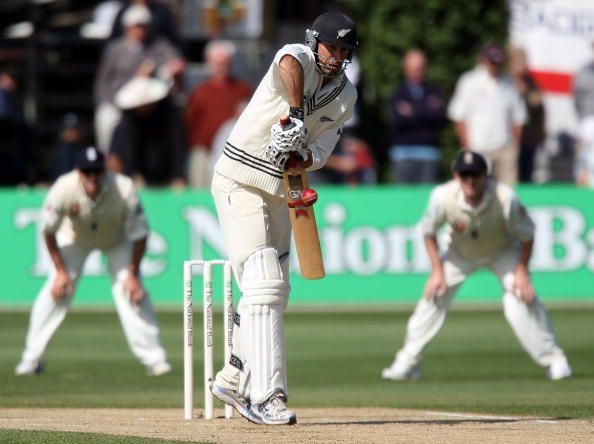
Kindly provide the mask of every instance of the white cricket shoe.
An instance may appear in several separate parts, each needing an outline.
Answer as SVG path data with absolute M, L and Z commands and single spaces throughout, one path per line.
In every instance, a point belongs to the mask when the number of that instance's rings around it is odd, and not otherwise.
M 416 380 L 420 379 L 422 375 L 420 369 L 416 366 L 410 366 L 402 364 L 396 360 L 391 366 L 382 370 L 382 378 L 390 380 L 400 381 L 401 380 Z
M 172 367 L 168 362 L 164 361 L 165 362 L 160 362 L 146 366 L 146 374 L 149 376 L 159 376 L 167 374 L 172 371 Z
M 261 403 L 252 403 L 250 406 L 248 419 L 256 424 L 275 425 L 291 425 L 296 424 L 297 420 L 295 413 L 287 409 L 285 404 L 286 400 L 286 396 L 281 391 L 277 391 L 269 398 L 265 401 Z
M 19 376 L 28 375 L 39 374 L 43 372 L 44 368 L 43 364 L 37 361 L 25 361 L 23 360 L 16 366 L 15 371 L 15 375 Z
M 226 388 L 221 385 L 215 380 L 212 385 L 211 390 L 214 396 L 218 399 L 224 403 L 233 407 L 240 415 L 249 420 L 249 413 L 250 405 L 249 400 L 243 397 L 235 390 L 228 388 Z
M 547 377 L 551 380 L 560 380 L 570 378 L 572 375 L 572 370 L 566 358 L 562 358 L 564 359 L 559 359 L 553 362 L 549 367 L 547 371 Z

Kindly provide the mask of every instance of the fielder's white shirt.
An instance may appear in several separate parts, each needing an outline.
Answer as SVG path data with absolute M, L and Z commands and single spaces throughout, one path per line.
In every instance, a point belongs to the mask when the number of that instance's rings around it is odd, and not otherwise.
M 426 211 L 421 221 L 423 234 L 427 236 L 436 236 L 439 228 L 446 223 L 446 245 L 464 259 L 481 263 L 488 263 L 501 255 L 504 251 L 517 245 L 518 241 L 530 241 L 534 235 L 534 224 L 512 188 L 489 178 L 483 199 L 478 206 L 473 207 L 466 202 L 460 184 L 456 179 L 436 187 L 432 191 Z
M 149 232 L 147 220 L 135 187 L 131 179 L 122 175 L 106 172 L 102 188 L 95 201 L 90 199 L 83 188 L 77 169 L 58 178 L 47 194 L 42 211 L 42 232 L 56 234 L 62 245 L 74 243 L 87 247 L 105 249 L 127 241 L 135 241 L 148 236 Z
M 524 102 L 510 77 L 504 74 L 495 79 L 481 64 L 474 69 L 463 74 L 457 83 L 455 91 L 448 107 L 448 117 L 455 122 L 465 121 L 468 134 L 468 148 L 480 152 L 487 152 L 502 148 L 512 141 L 512 125 L 523 125 L 527 119 L 527 112 Z
M 310 170 L 318 169 L 322 167 L 335 147 L 342 131 L 343 124 L 351 117 L 357 97 L 357 91 L 344 74 L 333 79 L 322 88 L 323 76 L 317 68 L 314 53 L 307 46 L 300 44 L 285 45 L 278 51 L 267 73 L 262 80 L 249 103 L 238 120 L 215 167 L 217 172 L 238 182 L 258 188 L 272 195 L 283 196 L 282 172 L 265 159 L 265 152 L 269 142 L 271 126 L 289 113 L 288 97 L 279 73 L 279 62 L 284 55 L 291 55 L 299 61 L 304 70 L 304 95 L 305 127 L 307 131 L 306 145 L 312 149 L 314 162 Z

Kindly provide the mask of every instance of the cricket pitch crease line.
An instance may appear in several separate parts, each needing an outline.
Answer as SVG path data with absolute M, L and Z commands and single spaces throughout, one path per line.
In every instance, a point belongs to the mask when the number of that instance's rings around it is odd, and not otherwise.
M 439 415 L 447 417 L 452 417 L 466 419 L 486 419 L 508 421 L 516 420 L 517 421 L 526 421 L 547 424 L 557 424 L 558 421 L 547 420 L 537 419 L 531 419 L 527 418 L 506 416 L 486 415 L 480 415 L 449 412 L 425 411 L 424 413 L 427 415 Z

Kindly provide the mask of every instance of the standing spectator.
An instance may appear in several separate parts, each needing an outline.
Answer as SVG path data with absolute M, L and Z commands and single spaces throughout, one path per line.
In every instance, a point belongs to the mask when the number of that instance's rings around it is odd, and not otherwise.
M 109 148 L 113 131 L 121 116 L 120 112 L 114 104 L 114 97 L 119 88 L 134 77 L 139 75 L 146 76 L 157 75 L 162 78 L 171 79 L 179 76 L 184 68 L 184 63 L 179 52 L 165 39 L 158 36 L 151 40 L 148 39 L 148 28 L 151 21 L 150 11 L 143 5 L 133 5 L 126 9 L 122 19 L 124 27 L 124 35 L 110 43 L 104 51 L 95 83 L 95 99 L 97 108 L 95 118 L 95 130 L 97 146 L 105 154 Z
M 177 25 L 169 6 L 162 1 L 156 0 L 130 0 L 125 2 L 121 7 L 117 13 L 114 20 L 112 29 L 110 39 L 115 39 L 121 37 L 125 32 L 125 28 L 124 17 L 127 10 L 135 5 L 139 5 L 147 8 L 150 12 L 152 19 L 149 25 L 148 38 L 150 40 L 163 37 L 167 39 L 170 43 L 179 48 L 181 41 L 177 29 Z
M 586 186 L 594 186 L 594 60 L 579 69 L 574 78 L 573 89 L 573 98 L 579 121 L 578 136 L 580 149 L 576 171 L 577 179 L 578 184 Z M 594 41 L 591 46 L 594 48 Z
M 503 49 L 495 43 L 488 43 L 483 47 L 477 67 L 463 74 L 459 80 L 448 108 L 448 116 L 454 123 L 461 148 L 479 152 L 485 155 L 490 163 L 492 175 L 498 180 L 511 186 L 517 182 L 518 172 L 518 153 L 522 130 L 527 118 L 526 108 L 520 95 L 511 78 L 503 72 L 505 57 Z
M 113 171 L 123 173 L 134 178 L 138 185 L 158 186 L 169 185 L 175 188 L 183 188 L 185 184 L 185 173 L 186 147 L 182 119 L 169 94 L 170 86 L 160 79 L 139 76 L 134 78 L 120 89 L 115 96 L 115 103 L 124 114 L 114 132 L 108 158 L 108 166 Z
M 528 213 L 511 188 L 488 177 L 486 159 L 480 154 L 469 151 L 460 151 L 454 162 L 454 179 L 435 188 L 431 194 L 426 212 L 421 223 L 426 249 L 432 265 L 432 272 L 425 286 L 424 294 L 419 301 L 407 325 L 405 342 L 390 367 L 383 369 L 382 377 L 390 380 L 418 379 L 421 375 L 419 367 L 424 349 L 441 329 L 458 287 L 476 270 L 487 268 L 498 277 L 503 288 L 503 306 L 505 317 L 523 348 L 537 364 L 548 368 L 547 376 L 551 379 L 556 380 L 570 377 L 572 372 L 564 352 L 557 344 L 546 309 L 535 293 L 529 273 L 529 262 L 532 251 L 535 227 Z M 438 231 L 442 225 L 446 225 L 446 249 L 440 254 L 437 237 Z
M 80 119 L 75 113 L 67 113 L 62 120 L 58 143 L 54 152 L 51 164 L 50 178 L 53 183 L 58 177 L 71 171 L 75 168 L 77 156 L 83 147 L 83 134 Z
M 185 119 L 189 142 L 190 150 L 188 161 L 188 181 L 190 186 L 204 188 L 210 186 L 209 178 L 212 177 L 212 172 L 208 171 L 210 160 L 209 159 L 215 134 L 222 124 L 234 116 L 238 105 L 242 102 L 249 101 L 252 91 L 249 85 L 231 76 L 231 62 L 236 50 L 234 45 L 228 41 L 214 41 L 208 43 L 205 48 L 205 57 L 211 76 L 192 91 L 187 102 L 185 113 Z
M 29 130 L 24 120 L 16 98 L 17 90 L 17 82 L 15 77 L 9 70 L 0 70 L 0 186 L 13 186 L 33 182 L 36 173 L 33 169 L 34 162 L 32 161 L 29 140 Z
M 536 151 L 544 142 L 546 137 L 545 128 L 545 112 L 542 93 L 540 89 L 530 74 L 528 68 L 526 57 L 526 52 L 521 48 L 510 48 L 509 65 L 509 71 L 515 85 L 522 97 L 527 110 L 527 120 L 522 128 L 520 141 L 519 164 L 519 181 L 525 183 L 529 183 L 533 181 L 532 176 L 534 169 L 534 162 Z
M 42 359 L 48 344 L 67 314 L 86 259 L 94 249 L 99 249 L 107 255 L 112 283 L 112 291 L 117 311 L 130 348 L 134 354 L 146 368 L 148 375 L 160 375 L 168 373 L 171 369 L 159 340 L 159 330 L 153 309 L 140 278 L 140 264 L 145 251 L 149 231 L 146 217 L 137 193 L 131 180 L 123 176 L 105 172 L 104 155 L 93 147 L 82 149 L 77 159 L 77 168 L 60 178 L 49 190 L 43 208 L 41 224 L 46 245 L 54 267 L 32 307 L 28 333 L 22 359 L 15 369 L 17 376 L 38 373 L 42 370 Z
M 445 116 L 446 104 L 441 91 L 439 87 L 425 80 L 427 61 L 424 52 L 418 49 L 410 49 L 405 55 L 403 64 L 404 76 L 404 84 L 395 91 L 390 101 L 392 117 L 392 130 L 390 156 L 392 167 L 393 179 L 395 183 L 435 183 L 438 178 L 438 164 L 441 156 L 440 147 L 440 132 L 446 121 Z

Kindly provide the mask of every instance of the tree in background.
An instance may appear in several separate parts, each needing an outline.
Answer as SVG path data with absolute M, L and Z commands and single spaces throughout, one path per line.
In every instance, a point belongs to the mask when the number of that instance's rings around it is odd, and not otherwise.
M 478 52 L 485 41 L 490 40 L 505 43 L 508 29 L 508 9 L 506 0 L 366 0 L 342 0 L 345 10 L 356 20 L 359 32 L 360 46 L 359 54 L 363 75 L 363 89 L 360 99 L 362 112 L 361 132 L 363 137 L 370 142 L 380 165 L 387 165 L 387 128 L 389 116 L 387 104 L 392 91 L 402 80 L 402 58 L 407 49 L 418 47 L 425 51 L 429 60 L 428 79 L 439 84 L 449 100 L 459 75 L 474 66 Z M 449 176 L 449 165 L 458 147 L 451 125 L 443 133 L 444 154 L 441 165 L 444 178 Z

